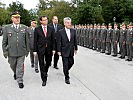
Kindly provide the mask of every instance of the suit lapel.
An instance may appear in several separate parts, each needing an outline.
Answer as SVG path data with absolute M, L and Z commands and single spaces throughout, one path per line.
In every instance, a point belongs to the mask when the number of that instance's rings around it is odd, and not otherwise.
M 41 25 L 39 28 L 39 29 L 41 33 L 44 37 L 45 39 L 45 36 Z
M 71 41 L 74 35 L 72 29 L 70 29 L 70 41 Z
M 65 34 L 64 35 L 68 42 L 69 42 L 69 41 L 65 28 L 63 29 Z

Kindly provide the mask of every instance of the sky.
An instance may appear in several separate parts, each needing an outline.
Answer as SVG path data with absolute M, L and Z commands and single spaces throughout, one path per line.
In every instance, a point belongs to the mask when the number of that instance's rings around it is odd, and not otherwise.
M 4 3 L 4 5 L 5 3 L 7 8 L 11 2 L 12 3 L 14 1 L 14 2 L 19 1 L 24 4 L 24 8 L 29 10 L 33 8 L 36 8 L 36 6 L 39 2 L 39 0 L 5 0 L 0 0 L 0 2 Z M 67 1 L 71 1 L 69 0 L 64 0 Z

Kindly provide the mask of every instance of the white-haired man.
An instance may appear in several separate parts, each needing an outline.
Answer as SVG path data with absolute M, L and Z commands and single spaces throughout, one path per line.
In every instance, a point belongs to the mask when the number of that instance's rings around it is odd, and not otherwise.
M 62 56 L 63 66 L 63 70 L 65 77 L 65 82 L 66 84 L 70 84 L 69 77 L 70 79 L 69 75 L 69 71 L 73 65 L 74 63 L 74 57 L 73 59 L 74 53 L 76 54 L 78 49 L 77 45 L 76 32 L 75 30 L 71 28 L 71 18 L 67 17 L 65 19 L 64 17 L 64 22 L 65 28 L 64 28 L 59 31 L 59 35 L 57 47 L 57 51 L 60 56 Z

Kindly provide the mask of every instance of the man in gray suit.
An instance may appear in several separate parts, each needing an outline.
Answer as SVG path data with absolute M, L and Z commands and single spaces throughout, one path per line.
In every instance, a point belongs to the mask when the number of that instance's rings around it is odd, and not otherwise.
M 19 88 L 23 88 L 24 87 L 23 82 L 24 66 L 25 55 L 27 58 L 29 51 L 29 40 L 27 28 L 25 25 L 20 24 L 20 15 L 18 11 L 16 11 L 12 13 L 11 18 L 13 23 L 8 25 L 4 27 L 3 32 L 3 40 L 2 42 L 3 54 L 6 59 L 8 56 L 8 61 L 12 70 L 13 70 L 14 74 L 14 78 L 16 81 L 16 78 L 18 83 L 19 87 Z
M 39 72 L 38 67 L 38 56 L 36 55 L 35 57 L 33 53 L 34 43 L 34 31 L 37 25 L 37 21 L 36 20 L 32 20 L 31 23 L 31 25 L 28 30 L 29 32 L 29 37 L 30 49 L 30 53 L 31 67 L 34 68 L 35 66 L 35 72 L 38 73 Z

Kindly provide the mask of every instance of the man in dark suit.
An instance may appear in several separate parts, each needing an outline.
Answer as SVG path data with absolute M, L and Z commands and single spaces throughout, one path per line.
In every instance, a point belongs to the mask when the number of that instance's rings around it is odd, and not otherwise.
M 53 22 L 49 24 L 54 30 L 55 34 L 54 32 L 55 44 L 55 50 L 57 51 L 57 45 L 58 33 L 61 28 L 62 30 L 62 26 L 58 24 L 58 17 L 57 16 L 53 16 L 52 21 Z M 59 56 L 57 52 L 55 53 L 54 56 L 54 65 L 53 65 L 55 69 L 60 69 L 57 67 L 58 59 L 59 61 Z
M 70 84 L 69 77 L 69 71 L 73 65 L 74 63 L 74 57 L 73 59 L 74 53 L 76 54 L 78 49 L 77 45 L 76 32 L 75 30 L 71 28 L 71 18 L 67 17 L 65 19 L 64 17 L 64 22 L 65 28 L 64 28 L 59 31 L 59 35 L 57 47 L 58 54 L 62 56 L 63 66 L 63 70 L 65 77 L 65 82 L 66 84 Z
M 48 18 L 45 16 L 44 16 L 40 17 L 40 19 L 41 25 L 39 27 L 35 28 L 34 37 L 34 55 L 38 54 L 39 63 L 41 75 L 42 82 L 42 86 L 46 86 L 47 78 L 48 69 L 50 65 L 52 57 L 52 53 L 55 54 L 55 48 L 54 33 L 54 29 L 47 25 L 48 23 Z M 45 57 L 45 61 L 44 63 L 44 59 Z

